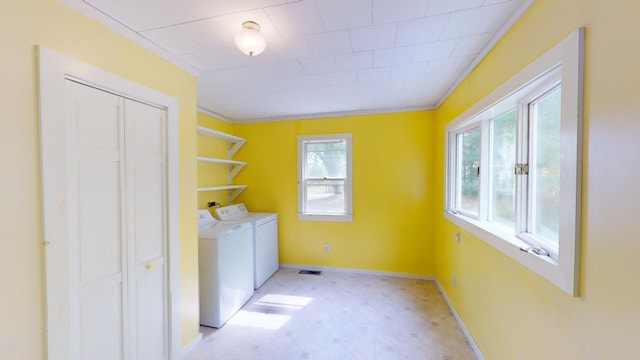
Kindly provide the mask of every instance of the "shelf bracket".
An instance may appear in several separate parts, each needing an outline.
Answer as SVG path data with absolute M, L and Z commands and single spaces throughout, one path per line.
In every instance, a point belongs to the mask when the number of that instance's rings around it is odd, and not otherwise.
M 233 157 L 243 145 L 244 143 L 244 141 L 229 141 L 228 147 L 228 151 L 229 159 L 233 158 Z
M 243 188 L 240 188 L 229 191 L 228 200 L 228 204 L 232 204 L 235 199 L 239 196 L 241 192 L 245 190 L 246 187 L 241 187 Z
M 229 173 L 229 180 L 232 181 L 235 177 L 242 169 L 244 167 L 244 163 L 243 165 L 235 165 L 231 166 Z

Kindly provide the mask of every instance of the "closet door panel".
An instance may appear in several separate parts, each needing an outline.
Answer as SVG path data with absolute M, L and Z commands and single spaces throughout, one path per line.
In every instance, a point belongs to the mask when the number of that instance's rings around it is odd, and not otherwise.
M 82 346 L 81 351 L 81 359 L 102 360 L 106 360 L 123 359 L 124 351 L 124 346 L 123 341 L 124 337 L 122 325 L 123 321 L 123 315 L 122 288 L 120 283 L 121 279 L 113 279 L 112 283 L 90 291 L 85 291 L 80 309 L 80 321 L 79 334 Z
M 135 241 L 133 244 L 133 260 L 135 264 L 140 264 L 146 261 L 150 261 L 164 257 L 165 238 L 164 213 L 162 184 L 160 180 L 162 178 L 163 170 L 161 164 L 152 164 L 148 165 L 140 165 L 136 167 L 131 175 L 134 190 L 132 195 L 134 203 L 133 205 L 135 221 L 134 225 L 133 234 Z
M 135 291 L 134 305 L 136 317 L 136 321 L 132 330 L 136 341 L 136 359 L 165 359 L 166 348 L 165 341 L 166 333 L 164 312 L 167 305 L 164 300 L 165 296 L 164 278 L 165 268 L 164 264 L 159 262 L 155 262 L 152 269 L 139 270 L 135 277 Z
M 126 284 L 123 248 L 124 236 L 122 206 L 123 201 L 124 163 L 123 143 L 120 139 L 123 131 L 123 105 L 121 97 L 67 80 L 67 108 L 69 178 L 68 191 L 69 196 L 70 244 L 71 306 L 73 358 L 92 359 L 123 359 L 126 333 L 126 309 L 123 301 Z
M 78 162 L 78 234 L 80 257 L 80 283 L 85 284 L 102 279 L 107 276 L 122 273 L 122 240 L 120 210 L 120 170 L 118 162 L 100 162 L 83 160 Z
M 131 269 L 130 302 L 135 314 L 131 319 L 134 345 L 132 351 L 137 359 L 163 359 L 168 352 L 168 348 L 166 340 L 168 335 L 167 316 L 168 305 L 166 301 L 168 294 L 166 286 L 167 273 L 165 257 L 167 250 L 166 202 L 165 165 L 165 112 L 158 108 L 126 99 L 125 106 L 126 129 L 127 199 L 127 210 L 132 221 L 128 226 L 129 242 L 129 262 Z

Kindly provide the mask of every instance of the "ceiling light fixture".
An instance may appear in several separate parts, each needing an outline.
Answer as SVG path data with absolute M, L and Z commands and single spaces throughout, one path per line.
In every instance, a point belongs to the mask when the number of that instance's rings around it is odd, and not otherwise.
M 263 37 L 260 33 L 261 28 L 259 24 L 253 21 L 247 21 L 242 24 L 243 30 L 235 35 L 235 42 L 237 46 L 242 52 L 251 57 L 259 55 L 266 49 L 266 43 Z

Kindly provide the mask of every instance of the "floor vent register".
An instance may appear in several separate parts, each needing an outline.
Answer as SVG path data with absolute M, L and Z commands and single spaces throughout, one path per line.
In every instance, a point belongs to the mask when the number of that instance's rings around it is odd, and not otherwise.
M 321 271 L 309 270 L 301 270 L 300 269 L 299 274 L 310 275 L 321 275 L 322 272 Z

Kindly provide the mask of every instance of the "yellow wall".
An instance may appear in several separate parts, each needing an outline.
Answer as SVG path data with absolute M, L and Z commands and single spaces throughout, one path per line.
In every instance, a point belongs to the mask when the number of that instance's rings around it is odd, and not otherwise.
M 438 133 L 443 134 L 445 124 L 520 70 L 577 28 L 586 26 L 585 117 L 583 187 L 581 297 L 573 298 L 481 241 L 463 232 L 460 246 L 453 241 L 457 228 L 442 217 L 442 191 L 438 191 L 437 208 L 436 274 L 487 359 L 638 359 L 640 352 L 640 280 L 638 225 L 640 218 L 638 210 L 640 167 L 636 166 L 639 155 L 640 133 L 638 80 L 640 76 L 640 43 L 638 39 L 640 5 L 637 1 L 537 0 L 533 6 L 497 46 L 437 111 Z M 436 144 L 439 188 L 443 190 L 444 146 L 441 135 Z M 452 287 L 452 275 L 457 275 L 457 288 Z
M 248 140 L 236 156 L 237 160 L 247 161 L 248 165 L 239 174 L 236 182 L 249 185 L 236 202 L 245 202 L 252 211 L 276 211 L 279 215 L 280 259 L 281 263 L 361 269 L 424 275 L 434 275 L 432 232 L 424 217 L 430 217 L 434 174 L 428 171 L 433 139 L 433 111 L 414 112 L 242 124 L 234 125 L 236 134 Z M 354 221 L 349 223 L 298 221 L 297 216 L 297 173 L 296 136 L 328 133 L 353 133 L 353 203 Z M 324 244 L 330 244 L 330 253 L 324 253 Z
M 41 44 L 179 99 L 179 169 L 180 257 L 182 332 L 184 345 L 198 335 L 198 304 L 197 263 L 191 259 L 197 259 L 196 200 L 196 144 L 195 124 L 196 120 L 196 81 L 194 77 L 61 4 L 58 0 L 22 0 L 18 1 L 4 1 L 0 13 L 0 44 L 2 51 L 0 58 L 0 99 L 0 122 L 2 126 L 0 133 L 0 200 L 0 283 L 2 287 L 0 298 L 0 359 L 43 359 L 45 354 L 44 313 L 44 295 L 42 234 L 38 113 L 35 44 Z

